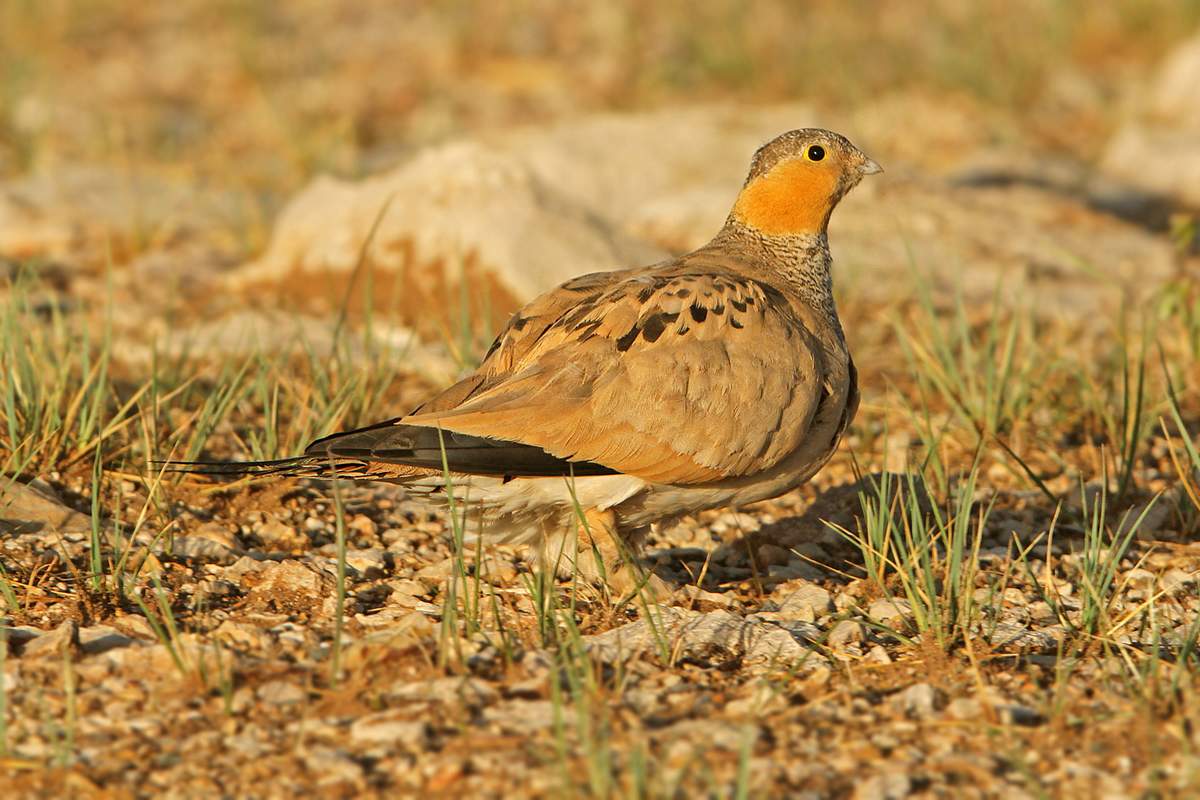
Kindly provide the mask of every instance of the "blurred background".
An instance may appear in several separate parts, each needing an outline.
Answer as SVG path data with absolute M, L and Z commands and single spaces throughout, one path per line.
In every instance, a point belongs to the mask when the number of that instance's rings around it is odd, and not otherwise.
M 536 292 L 580 272 L 653 259 L 702 244 L 722 221 L 754 147 L 783 130 L 817 123 L 846 133 L 888 169 L 833 223 L 846 286 L 876 284 L 874 276 L 912 259 L 959 281 L 966 262 L 989 288 L 997 275 L 1069 272 L 1084 261 L 1106 276 L 1167 275 L 1195 245 L 1194 209 L 1200 206 L 1200 4 L 1194 0 L 813 2 L 465 2 L 180 0 L 172 3 L 7 0 L 0 12 L 0 264 L 36 263 L 62 287 L 87 296 L 91 278 L 118 267 L 109 290 L 144 305 L 133 318 L 146 320 L 165 307 L 214 315 L 214 297 L 325 313 L 366 302 L 394 310 L 419 329 L 434 306 L 443 332 L 461 301 L 481 330 Z M 378 270 L 368 298 L 350 275 L 363 262 Z
M 851 112 L 871 105 L 890 108 L 895 148 L 930 160 L 954 160 L 966 147 L 1016 143 L 1090 162 L 1098 159 L 1170 49 L 1196 31 L 1200 6 L 1195 0 L 1066 0 L 871 2 L 864 0 L 655 2 L 459 2 L 180 0 L 168 3 L 8 0 L 0 6 L 0 177 L 7 178 L 73 163 L 116 163 L 239 188 L 265 214 L 277 209 L 282 197 L 320 170 L 350 176 L 366 174 L 418 147 L 494 127 L 551 121 L 599 110 L 637 110 L 719 101 L 758 105 L 803 99 L 825 110 Z M 930 114 L 956 128 L 936 132 L 957 146 L 941 153 L 925 138 Z

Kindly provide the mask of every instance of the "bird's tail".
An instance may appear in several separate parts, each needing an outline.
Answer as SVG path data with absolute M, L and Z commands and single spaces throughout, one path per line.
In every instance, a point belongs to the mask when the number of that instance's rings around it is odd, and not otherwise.
M 164 472 L 211 476 L 222 479 L 232 480 L 262 477 L 330 479 L 370 479 L 374 477 L 367 462 L 359 459 L 307 455 L 297 457 L 272 460 L 236 462 L 232 461 L 198 461 L 168 460 L 151 462 L 153 467 Z

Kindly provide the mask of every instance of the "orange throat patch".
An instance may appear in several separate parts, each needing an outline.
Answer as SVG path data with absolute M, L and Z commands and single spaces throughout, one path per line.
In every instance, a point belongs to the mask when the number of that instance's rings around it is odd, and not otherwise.
M 765 174 L 756 178 L 743 189 L 734 206 L 734 217 L 748 227 L 768 235 L 791 235 L 823 232 L 831 210 L 831 203 L 837 183 L 837 175 L 833 165 L 793 159 L 778 164 Z

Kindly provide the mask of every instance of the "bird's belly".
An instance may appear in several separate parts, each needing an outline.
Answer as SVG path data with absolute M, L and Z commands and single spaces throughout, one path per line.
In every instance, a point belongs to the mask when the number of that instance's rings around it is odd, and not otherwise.
M 452 488 L 456 510 L 463 515 L 467 534 L 472 536 L 481 535 L 488 540 L 518 543 L 531 541 L 570 525 L 577 514 L 576 510 L 609 509 L 642 491 L 648 484 L 642 479 L 625 475 L 604 475 L 572 478 L 519 478 L 507 481 L 495 477 L 475 476 L 457 479 Z M 436 495 L 426 495 L 428 500 L 447 506 L 445 494 L 440 492 Z M 431 478 L 430 488 L 436 485 Z
M 620 524 L 634 528 L 700 511 L 729 506 L 742 506 L 781 495 L 803 484 L 822 467 L 835 450 L 829 447 L 825 452 L 815 454 L 802 448 L 773 468 L 757 475 L 704 484 L 688 485 L 672 485 L 652 484 L 614 507 Z

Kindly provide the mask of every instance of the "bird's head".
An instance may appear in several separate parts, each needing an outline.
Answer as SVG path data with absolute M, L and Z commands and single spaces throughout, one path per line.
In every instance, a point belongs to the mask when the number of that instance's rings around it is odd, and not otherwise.
M 788 236 L 824 233 L 833 209 L 843 196 L 865 176 L 881 172 L 882 168 L 843 136 L 825 129 L 807 128 L 786 132 L 762 146 L 754 156 L 749 174 L 732 212 L 732 219 L 758 233 L 767 236 Z

